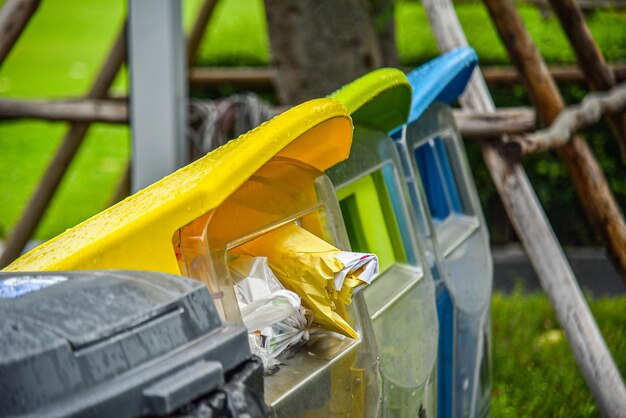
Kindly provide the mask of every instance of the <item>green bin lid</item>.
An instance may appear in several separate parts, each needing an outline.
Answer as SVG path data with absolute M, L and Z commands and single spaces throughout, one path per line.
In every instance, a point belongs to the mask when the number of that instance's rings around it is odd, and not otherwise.
M 344 86 L 329 96 L 341 102 L 351 115 L 354 123 L 387 132 L 400 125 L 406 123 L 410 109 L 412 97 L 412 91 L 411 86 L 403 72 L 393 68 L 383 68 L 371 72 Z

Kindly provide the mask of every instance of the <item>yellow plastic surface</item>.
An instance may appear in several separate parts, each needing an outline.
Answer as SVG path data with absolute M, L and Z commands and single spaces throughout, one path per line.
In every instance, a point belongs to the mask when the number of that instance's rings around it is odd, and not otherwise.
M 348 274 L 340 291 L 334 290 L 334 276 L 345 267 L 340 260 L 334 257 L 340 250 L 293 223 L 284 226 L 245 243 L 230 251 L 235 254 L 267 257 L 270 267 L 284 287 L 300 295 L 302 299 L 302 305 L 314 312 L 314 321 L 329 330 L 357 339 L 358 335 L 348 323 L 345 311 L 340 310 L 341 305 L 350 304 L 354 289 L 367 283 L 360 281 L 357 273 Z
M 22 271 L 94 269 L 132 269 L 156 271 L 179 274 L 179 268 L 172 245 L 172 235 L 180 228 L 218 206 L 266 163 L 276 157 L 285 157 L 293 159 L 323 171 L 348 157 L 352 134 L 352 122 L 346 110 L 338 101 L 331 99 L 315 99 L 295 107 L 208 154 L 199 160 L 185 167 L 29 252 L 8 266 L 5 271 Z

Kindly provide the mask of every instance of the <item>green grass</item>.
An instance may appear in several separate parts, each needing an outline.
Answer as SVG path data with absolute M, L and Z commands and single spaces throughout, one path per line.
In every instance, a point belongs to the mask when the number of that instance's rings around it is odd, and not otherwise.
M 560 329 L 547 297 L 542 294 L 524 294 L 518 290 L 510 296 L 495 293 L 492 302 L 493 346 L 493 367 L 492 412 L 494 417 L 601 417 L 574 359 L 563 333 Z M 622 373 L 626 374 L 626 297 L 590 300 L 590 306 L 608 346 Z
M 505 50 L 498 37 L 489 15 L 482 3 L 476 4 L 466 4 L 458 6 L 458 15 L 467 35 L 468 41 L 476 50 L 482 64 L 508 64 L 509 60 Z M 547 62 L 555 64 L 563 64 L 576 63 L 573 53 L 556 17 L 544 19 L 537 8 L 527 5 L 519 5 L 518 9 L 526 26 L 544 58 Z M 607 60 L 612 61 L 624 60 L 626 56 L 626 16 L 606 11 L 598 11 L 587 17 L 587 22 L 593 35 Z M 421 63 L 422 56 L 405 57 L 406 62 L 414 59 Z
M 4 97 L 24 97 L 29 98 L 78 96 L 84 94 L 95 75 L 121 24 L 124 11 L 124 1 L 102 1 L 76 2 L 65 0 L 48 0 L 41 3 L 40 8 L 0 70 L 0 94 Z M 92 129 L 36 234 L 38 239 L 46 239 L 83 220 L 104 208 L 128 157 L 128 128 L 96 125 Z M 0 122 L 0 234 L 6 233 L 10 225 L 14 224 L 41 176 L 67 128 L 65 124 L 33 121 Z M 124 81 L 121 77 L 116 84 L 118 91 L 125 89 Z
M 45 0 L 0 70 L 0 97 L 43 98 L 73 97 L 85 94 L 103 62 L 122 24 L 126 2 L 122 0 L 94 0 L 87 2 L 77 2 L 69 0 Z M 92 126 L 88 135 L 35 235 L 36 239 L 48 239 L 106 208 L 129 157 L 129 131 L 127 127 L 97 124 Z M 67 129 L 67 124 L 34 121 L 0 122 L 0 238 L 5 237 L 9 229 L 18 219 Z M 111 91 L 123 94 L 127 89 L 125 71 L 122 71 Z M 190 22 L 194 8 L 200 3 L 194 0 L 185 9 L 185 21 Z
M 270 62 L 269 43 L 263 5 L 262 0 L 229 0 L 218 2 L 199 52 L 199 64 L 225 66 L 236 65 L 265 66 Z
M 246 0 L 242 2 L 228 1 L 219 4 L 201 50 L 200 62 L 206 65 L 267 65 L 269 61 L 269 45 L 263 8 L 260 1 Z M 396 6 L 397 42 L 400 60 L 403 65 L 418 65 L 438 55 L 438 50 L 423 7 L 418 2 L 401 2 Z M 475 48 L 482 62 L 489 64 L 505 64 L 509 62 L 506 52 L 499 40 L 486 10 L 482 3 L 464 3 L 457 5 L 457 12 L 467 35 L 469 43 Z M 540 50 L 548 62 L 565 64 L 576 62 L 573 54 L 556 18 L 544 18 L 536 7 L 520 4 L 519 9 L 523 19 Z M 588 25 L 608 61 L 623 60 L 626 56 L 626 16 L 606 11 L 598 11 L 587 17 Z

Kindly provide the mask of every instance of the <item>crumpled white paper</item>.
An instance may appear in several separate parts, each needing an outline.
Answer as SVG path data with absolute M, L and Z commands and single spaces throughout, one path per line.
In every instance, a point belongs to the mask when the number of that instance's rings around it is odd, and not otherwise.
M 251 351 L 262 359 L 265 369 L 269 369 L 280 362 L 275 358 L 289 347 L 309 339 L 307 328 L 311 325 L 313 315 L 311 311 L 301 306 L 301 298 L 295 293 L 285 289 L 275 276 L 268 264 L 267 257 L 258 257 L 240 256 L 229 262 L 229 267 L 236 281 L 235 290 L 244 325 L 248 328 Z
M 379 274 L 379 265 L 377 256 L 369 253 L 347 252 L 341 251 L 333 256 L 343 263 L 344 267 L 342 270 L 335 274 L 334 281 L 334 289 L 338 291 L 342 289 L 343 283 L 347 275 L 363 268 L 363 270 L 359 276 L 359 280 L 371 285 L 372 280 Z M 355 289 L 355 292 L 359 290 L 365 286 L 361 286 Z

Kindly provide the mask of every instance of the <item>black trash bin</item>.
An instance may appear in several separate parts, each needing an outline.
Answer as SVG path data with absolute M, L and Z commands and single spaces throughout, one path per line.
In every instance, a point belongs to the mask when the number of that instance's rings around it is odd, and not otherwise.
M 0 273 L 0 416 L 48 416 L 53 417 L 98 416 L 123 417 L 158 416 L 197 417 L 263 416 L 267 414 L 263 399 L 263 371 L 261 362 L 250 354 L 246 327 L 236 324 L 222 323 L 206 287 L 198 281 L 166 274 L 135 271 L 81 271 L 73 272 Z

